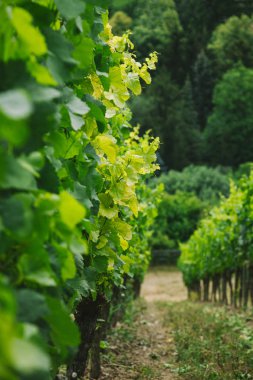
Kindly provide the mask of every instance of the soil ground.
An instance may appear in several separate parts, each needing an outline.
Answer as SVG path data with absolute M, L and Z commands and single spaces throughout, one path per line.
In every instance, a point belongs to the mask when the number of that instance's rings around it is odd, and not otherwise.
M 158 306 L 163 302 L 180 302 L 186 300 L 187 293 L 182 280 L 181 274 L 176 268 L 156 268 L 149 271 L 146 276 L 142 287 L 140 300 L 136 301 L 134 305 L 134 317 L 126 322 L 118 324 L 111 335 L 108 340 L 109 348 L 103 359 L 103 371 L 102 380 L 139 380 L 143 379 L 166 380 L 174 380 L 178 379 L 177 375 L 171 371 L 176 355 L 171 328 L 163 324 L 165 309 Z

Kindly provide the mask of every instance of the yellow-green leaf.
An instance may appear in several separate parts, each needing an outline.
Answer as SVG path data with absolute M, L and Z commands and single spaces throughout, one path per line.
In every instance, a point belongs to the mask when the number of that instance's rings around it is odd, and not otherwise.
M 28 53 L 31 53 L 39 56 L 44 54 L 47 52 L 47 48 L 44 36 L 41 33 L 38 28 L 32 25 L 32 17 L 28 11 L 18 7 L 12 8 L 11 17 L 11 21 L 20 39 L 26 47 Z
M 100 215 L 109 219 L 111 219 L 117 216 L 118 214 L 118 210 L 116 206 L 114 205 L 112 197 L 108 194 L 99 194 L 100 205 L 99 208 L 99 215 Z
M 55 79 L 52 76 L 47 67 L 44 66 L 33 60 L 31 60 L 27 65 L 28 68 L 33 77 L 35 78 L 38 83 L 45 85 L 57 85 L 57 83 Z
M 99 242 L 96 247 L 97 249 L 101 249 L 107 244 L 108 240 L 105 236 L 101 236 L 101 239 L 100 237 Z
M 128 203 L 128 205 L 130 209 L 133 213 L 136 218 L 138 215 L 138 202 L 136 196 L 135 196 L 133 197 L 132 197 Z
M 120 236 L 120 244 L 122 248 L 124 251 L 128 249 L 129 245 L 127 241 L 126 240 L 121 237 L 123 236 Z
M 118 233 L 123 239 L 127 240 L 131 240 L 132 236 L 132 232 L 131 227 L 128 223 L 125 222 L 120 219 L 117 219 L 113 224 Z
M 78 223 L 83 219 L 86 213 L 84 207 L 72 196 L 68 193 L 68 192 L 64 191 L 60 193 L 60 204 L 59 209 L 62 220 L 70 229 L 73 229 L 76 225 Z
M 127 76 L 127 87 L 136 95 L 140 95 L 142 90 L 140 83 L 138 74 L 130 72 Z
M 117 148 L 115 139 L 111 136 L 107 135 L 98 135 L 95 139 L 93 143 L 94 146 L 98 153 L 102 154 L 106 154 L 106 155 L 108 159 L 111 163 L 115 163 L 116 162 L 117 152 Z
M 71 252 L 67 251 L 64 259 L 63 264 L 61 267 L 61 275 L 64 281 L 74 278 L 76 273 L 76 267 L 75 263 L 74 258 Z

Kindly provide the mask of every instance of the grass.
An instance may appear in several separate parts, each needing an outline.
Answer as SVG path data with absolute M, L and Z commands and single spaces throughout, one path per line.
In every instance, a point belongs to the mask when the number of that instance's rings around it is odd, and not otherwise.
M 178 373 L 181 378 L 189 380 L 234 380 L 253 379 L 253 341 L 252 316 L 245 314 L 236 314 L 225 308 L 208 306 L 192 303 L 185 302 L 176 304 L 165 304 L 162 306 L 168 308 L 165 323 L 173 328 L 176 348 L 176 366 L 174 366 L 174 372 Z
M 109 334 L 108 339 L 109 348 L 104 352 L 103 357 L 104 372 L 109 373 L 109 379 L 113 379 L 127 380 L 131 379 L 136 380 L 155 380 L 160 379 L 160 374 L 165 368 L 160 353 L 161 347 L 156 346 L 151 337 L 149 330 L 154 328 L 150 321 L 146 301 L 140 299 L 128 304 L 123 318 Z M 166 343 L 164 348 L 166 350 Z

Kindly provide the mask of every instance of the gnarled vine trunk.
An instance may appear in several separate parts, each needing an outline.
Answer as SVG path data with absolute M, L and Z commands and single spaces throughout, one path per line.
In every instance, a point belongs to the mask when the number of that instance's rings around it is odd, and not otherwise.
M 79 346 L 78 351 L 74 358 L 74 359 L 67 369 L 67 377 L 69 380 L 75 378 L 83 378 L 86 369 L 88 358 L 89 351 L 92 345 L 94 338 L 96 326 L 97 321 L 99 313 L 99 309 L 101 302 L 101 297 L 98 296 L 96 300 L 88 299 L 83 298 L 79 303 L 76 309 L 75 314 L 75 320 L 79 328 L 80 333 L 81 337 L 81 342 Z

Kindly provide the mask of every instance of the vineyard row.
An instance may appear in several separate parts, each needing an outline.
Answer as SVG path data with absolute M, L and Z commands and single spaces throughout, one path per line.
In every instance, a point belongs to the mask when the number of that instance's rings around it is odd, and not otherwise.
M 126 103 L 132 95 L 139 95 L 142 89 L 141 83 L 151 83 L 150 70 L 155 69 L 157 58 L 154 52 L 142 63 L 137 62 L 128 35 L 114 36 L 109 25 L 105 0 L 25 0 L 19 1 L 5 0 L 0 3 L 0 243 L 0 378 L 6 380 L 46 380 L 55 378 L 59 370 L 67 366 L 67 378 L 83 377 L 91 347 L 92 375 L 95 379 L 99 374 L 99 353 L 105 339 L 108 326 L 113 326 L 121 313 L 121 305 L 130 293 L 137 293 L 150 259 L 149 239 L 156 212 L 155 200 L 159 199 L 159 189 L 150 190 L 145 183 L 147 176 L 157 170 L 156 153 L 159 142 L 147 133 L 140 138 L 138 129 L 130 125 L 131 113 Z

